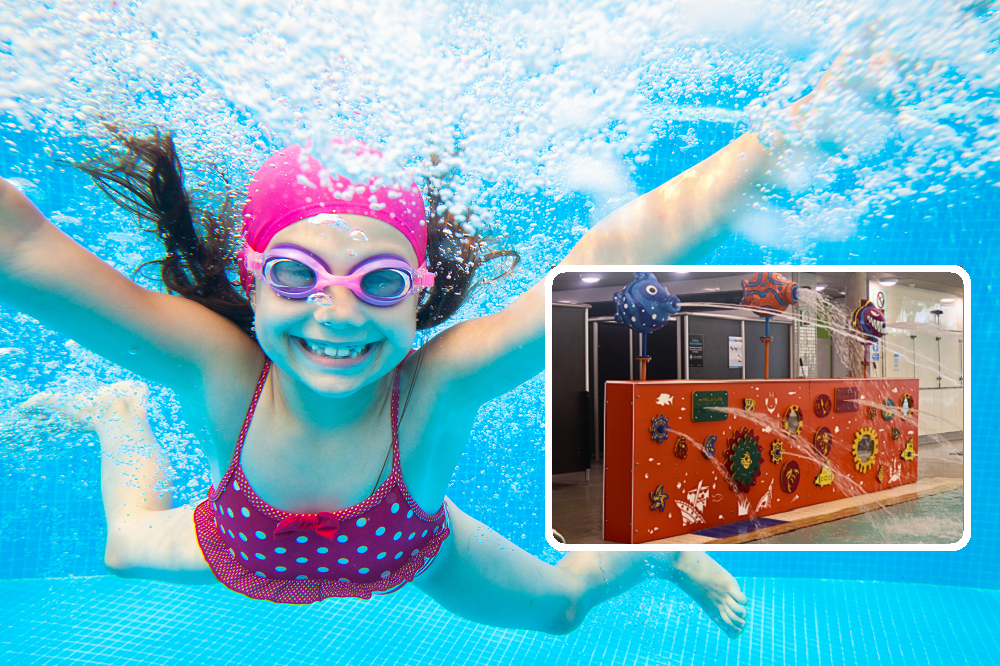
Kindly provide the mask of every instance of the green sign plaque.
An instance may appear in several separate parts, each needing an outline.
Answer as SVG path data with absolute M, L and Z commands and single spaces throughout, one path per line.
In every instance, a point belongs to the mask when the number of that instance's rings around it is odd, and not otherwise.
M 713 421 L 726 421 L 729 413 L 712 408 L 724 408 L 728 407 L 728 392 L 723 390 L 721 391 L 697 391 L 693 392 L 693 398 L 692 421 L 696 422 Z

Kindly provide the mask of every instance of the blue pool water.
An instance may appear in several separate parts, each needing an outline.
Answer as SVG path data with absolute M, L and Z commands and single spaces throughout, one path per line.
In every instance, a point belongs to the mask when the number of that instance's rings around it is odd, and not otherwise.
M 594 611 L 579 632 L 561 638 L 477 626 L 452 616 L 412 588 L 376 602 L 332 601 L 300 609 L 250 601 L 214 586 L 188 588 L 105 577 L 101 561 L 104 533 L 95 438 L 18 422 L 10 409 L 35 391 L 47 388 L 80 389 L 127 375 L 8 308 L 0 310 L 0 426 L 0 663 L 187 664 L 523 663 L 756 665 L 923 664 L 997 664 L 1000 611 L 1000 517 L 995 485 L 1000 472 L 995 405 L 1000 398 L 995 248 L 1000 244 L 1000 192 L 995 164 L 986 160 L 984 176 L 949 184 L 931 198 L 885 199 L 862 215 L 858 232 L 813 236 L 808 247 L 769 239 L 745 226 L 689 253 L 686 262 L 720 265 L 794 262 L 853 265 L 962 265 L 971 277 L 971 320 L 965 324 L 973 362 L 966 370 L 974 418 L 966 425 L 965 463 L 972 468 L 970 543 L 959 552 L 831 552 L 718 553 L 716 558 L 737 577 L 752 601 L 750 628 L 739 641 L 728 642 L 685 597 L 665 583 L 649 583 Z M 560 556 L 544 542 L 543 382 L 539 377 L 482 409 L 448 494 L 459 506 L 550 563 Z M 130 221 L 101 199 L 83 176 L 54 162 L 50 154 L 81 155 L 80 143 L 40 124 L 28 131 L 14 115 L 0 116 L 0 175 L 18 180 L 41 209 L 69 233 L 123 271 L 154 255 L 153 242 L 134 233 Z M 516 196 L 501 188 L 486 198 L 526 259 L 520 274 L 499 288 L 479 294 L 463 316 L 496 311 L 557 262 L 607 200 L 592 193 L 561 194 L 539 191 Z M 631 191 L 646 192 L 722 147 L 747 127 L 737 114 L 678 115 L 665 125 L 653 106 L 655 140 L 625 157 Z M 204 459 L 170 396 L 154 387 L 153 425 L 180 474 L 176 482 L 182 502 L 200 498 L 208 484 Z M 716 90 L 686 102 L 713 108 L 724 104 Z M 998 108 L 986 81 L 980 91 L 988 108 Z M 6 36 L 0 32 L 0 58 L 7 57 Z M 947 121 L 956 132 L 964 131 L 959 120 Z

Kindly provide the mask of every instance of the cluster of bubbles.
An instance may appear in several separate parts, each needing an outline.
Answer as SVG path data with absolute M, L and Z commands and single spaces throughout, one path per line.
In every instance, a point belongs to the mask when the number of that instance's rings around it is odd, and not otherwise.
M 463 3 L 420 0 L 241 2 L 226 7 L 204 0 L 92 3 L 77 1 L 50 3 L 28 1 L 0 8 L 0 108 L 40 131 L 83 134 L 107 142 L 106 122 L 123 127 L 154 125 L 176 130 L 185 159 L 218 165 L 238 184 L 273 150 L 294 141 L 305 144 L 325 160 L 355 174 L 374 168 L 338 151 L 329 140 L 346 136 L 365 140 L 383 152 L 379 175 L 398 178 L 404 166 L 413 174 L 437 179 L 446 206 L 481 227 L 492 215 L 485 203 L 497 192 L 546 193 L 556 197 L 578 190 L 606 198 L 630 192 L 629 169 L 645 161 L 665 122 L 678 118 L 744 124 L 782 148 L 786 164 L 749 214 L 762 241 L 803 254 L 817 240 L 848 237 L 861 222 L 883 216 L 901 198 L 921 203 L 969 179 L 983 179 L 1000 154 L 997 132 L 997 16 L 989 2 L 848 1 L 680 0 L 633 2 Z M 790 105 L 811 90 L 816 92 L 801 114 Z M 681 149 L 699 138 L 683 135 Z

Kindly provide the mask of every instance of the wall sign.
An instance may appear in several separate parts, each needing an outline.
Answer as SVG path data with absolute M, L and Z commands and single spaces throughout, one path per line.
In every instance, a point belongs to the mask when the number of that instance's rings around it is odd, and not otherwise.
M 714 408 L 728 408 L 728 391 L 694 391 L 692 395 L 692 412 L 691 419 L 693 422 L 716 421 L 725 421 L 728 417 L 728 413 Z
M 704 334 L 689 334 L 688 346 L 689 348 L 689 367 L 704 367 Z
M 738 369 L 743 367 L 743 338 L 739 336 L 729 336 L 729 342 L 728 346 L 729 354 L 729 369 Z
M 838 387 L 835 391 L 834 411 L 838 413 L 847 412 L 856 412 L 859 408 L 858 404 L 859 392 L 858 387 Z

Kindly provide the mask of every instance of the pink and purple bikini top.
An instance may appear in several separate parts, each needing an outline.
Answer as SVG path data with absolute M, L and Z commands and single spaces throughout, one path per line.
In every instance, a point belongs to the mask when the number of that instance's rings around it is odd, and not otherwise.
M 391 398 L 392 468 L 389 477 L 363 502 L 340 511 L 298 515 L 272 507 L 258 497 L 244 475 L 240 462 L 243 443 L 269 370 L 269 361 L 262 371 L 230 465 L 219 484 L 195 509 L 194 519 L 198 541 L 208 564 L 219 580 L 230 589 L 250 597 L 282 603 L 310 603 L 333 597 L 370 598 L 372 594 L 394 592 L 428 566 L 449 534 L 445 505 L 432 515 L 423 512 L 410 495 L 402 478 L 398 438 L 399 368 L 395 371 Z

